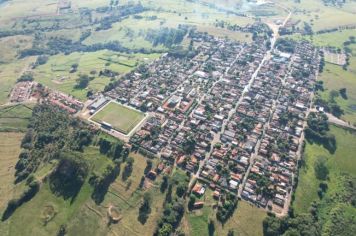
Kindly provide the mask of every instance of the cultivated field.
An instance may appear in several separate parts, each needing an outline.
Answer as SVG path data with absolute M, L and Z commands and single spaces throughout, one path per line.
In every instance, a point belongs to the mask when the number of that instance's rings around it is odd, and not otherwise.
M 111 124 L 113 128 L 125 134 L 128 134 L 144 117 L 144 113 L 129 108 L 119 104 L 115 102 L 111 102 L 108 104 L 102 109 L 94 115 L 91 119 L 99 123 L 104 122 Z

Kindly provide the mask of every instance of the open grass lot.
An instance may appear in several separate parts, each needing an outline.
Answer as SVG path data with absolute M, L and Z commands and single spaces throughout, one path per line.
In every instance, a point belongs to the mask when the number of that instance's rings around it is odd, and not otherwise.
M 349 10 L 353 7 L 347 4 L 340 8 L 332 6 L 324 6 L 323 1 L 315 0 L 311 0 L 298 2 L 293 0 L 286 0 L 288 1 L 283 1 L 283 5 L 287 7 L 293 11 L 292 20 L 301 20 L 301 22 L 298 26 L 302 28 L 304 23 L 302 22 L 306 22 L 311 25 L 314 31 L 333 28 L 346 25 L 354 24 L 355 14 Z
M 99 123 L 104 122 L 111 124 L 113 128 L 125 134 L 128 134 L 144 117 L 144 113 L 129 108 L 119 104 L 115 102 L 111 102 L 108 104 L 102 109 L 94 115 L 91 119 Z
M 130 177 L 125 181 L 122 180 L 122 175 L 120 174 L 111 186 L 107 195 L 106 196 L 104 201 L 101 205 L 102 207 L 101 212 L 109 205 L 114 205 L 118 209 L 122 219 L 116 224 L 110 226 L 111 235 L 148 235 L 146 236 L 153 235 L 156 225 L 158 219 L 162 214 L 164 198 L 165 194 L 161 193 L 159 189 L 159 185 L 161 180 L 159 176 L 150 188 L 146 190 L 142 190 L 138 188 L 141 178 L 144 173 L 144 169 L 146 165 L 146 160 L 142 155 L 134 153 L 130 153 L 130 157 L 134 158 L 133 171 Z M 138 220 L 139 208 L 141 204 L 143 195 L 145 191 L 152 195 L 151 211 L 152 210 L 146 223 L 142 225 Z M 153 160 L 153 166 L 155 166 L 155 160 Z M 120 168 L 123 169 L 124 165 Z
M 20 147 L 21 141 L 23 137 L 23 133 L 0 132 L 0 191 L 0 209 L 2 209 L 7 203 L 9 199 L 11 199 L 14 192 L 15 191 L 15 187 L 13 183 L 15 179 L 14 176 L 15 171 L 14 167 L 18 159 L 20 152 Z
M 347 93 L 348 99 L 344 99 L 340 97 L 340 96 L 336 98 L 336 102 L 341 106 L 345 114 L 341 118 L 353 124 L 356 123 L 356 70 L 353 69 L 356 68 L 356 61 L 352 60 L 351 59 L 350 68 L 348 71 L 343 70 L 341 66 L 334 65 L 327 62 L 324 71 L 318 78 L 324 82 L 324 88 L 327 89 L 323 92 L 321 92 L 322 97 L 327 100 L 329 97 L 329 92 L 332 90 L 337 90 L 337 91 L 341 88 L 347 88 Z
M 330 181 L 328 181 L 329 189 L 337 189 L 338 181 L 338 173 L 345 172 L 350 174 L 356 177 L 356 160 L 355 156 L 356 148 L 355 142 L 356 134 L 334 126 L 331 126 L 330 132 L 335 135 L 337 144 L 337 149 L 335 153 L 331 154 L 321 146 L 314 144 L 307 143 L 305 150 L 305 165 L 300 170 L 299 182 L 296 191 L 295 200 L 293 204 L 296 213 L 300 213 L 307 212 L 312 202 L 318 200 L 317 190 L 318 190 L 320 181 L 316 179 L 313 166 L 315 161 L 318 156 L 323 156 L 327 158 L 327 163 L 330 173 Z
M 6 106 L 0 107 L 0 131 L 26 131 L 29 120 L 31 118 L 32 114 L 32 109 L 34 105 L 35 104 L 20 104 L 16 105 Z
M 254 235 L 259 236 L 263 235 L 262 221 L 267 215 L 265 211 L 254 206 L 244 201 L 239 201 L 236 209 L 234 213 L 230 219 L 223 225 L 216 220 L 216 213 L 213 207 L 216 203 L 212 196 L 213 193 L 209 188 L 204 195 L 199 201 L 204 201 L 205 203 L 204 208 L 191 212 L 187 212 L 185 216 L 185 223 L 190 235 L 209 235 L 208 227 L 209 219 L 214 219 L 215 223 L 215 235 L 227 235 L 229 230 L 234 230 L 235 235 L 244 236 Z
M 0 45 L 1 45 L 0 49 L 0 53 L 1 57 L 0 60 L 0 64 L 3 63 L 8 63 L 13 61 L 16 60 L 18 55 L 19 51 L 30 48 L 32 46 L 32 42 L 33 38 L 30 36 L 20 35 L 16 35 L 18 36 L 13 36 L 2 38 L 0 38 Z
M 320 34 L 316 34 L 312 36 L 303 36 L 299 34 L 297 34 L 290 36 L 285 36 L 285 37 L 294 39 L 299 40 L 307 40 L 313 43 L 314 45 L 322 47 L 331 47 L 342 48 L 344 42 L 349 40 L 349 37 L 354 36 L 356 35 L 356 30 L 352 30 L 350 29 L 348 30 L 344 30 L 333 32 Z
M 47 63 L 38 67 L 33 71 L 34 73 L 35 80 L 53 89 L 55 89 L 71 95 L 81 100 L 86 100 L 87 90 L 102 91 L 106 85 L 110 82 L 110 78 L 104 76 L 98 77 L 100 70 L 107 69 L 117 72 L 121 75 L 133 70 L 139 63 L 146 63 L 159 57 L 159 54 L 124 54 L 116 53 L 106 50 L 102 50 L 97 52 L 87 53 L 80 53 L 78 52 L 67 55 L 60 54 L 60 55 L 51 56 Z M 90 81 L 87 89 L 75 89 L 76 80 L 80 74 L 86 74 L 90 75 L 90 73 L 95 71 L 94 79 Z M 74 73 L 69 72 L 73 64 L 78 64 L 78 70 Z
M 28 67 L 31 63 L 35 61 L 35 58 L 31 57 L 29 57 L 24 59 L 11 62 L 12 63 L 2 64 L 0 62 L 0 105 L 6 103 L 8 99 L 8 96 L 10 93 L 14 84 L 16 83 L 16 81 Z
M 86 213 L 86 204 L 90 204 L 92 201 L 90 197 L 92 190 L 92 188 L 86 180 L 79 193 L 73 201 L 69 199 L 66 200 L 62 197 L 58 197 L 53 194 L 49 188 L 49 184 L 45 182 L 42 186 L 41 189 L 33 199 L 20 207 L 15 212 L 7 221 L 0 224 L 0 232 L 5 232 L 4 229 L 7 229 L 7 233 L 1 235 L 55 235 L 62 224 L 68 224 L 73 221 L 75 222 Z M 84 156 L 90 165 L 90 170 L 99 171 L 107 165 L 111 160 L 100 154 L 97 147 L 87 147 L 84 152 Z M 102 226 L 98 218 L 88 217 L 88 218 L 85 224 L 81 224 L 82 230 L 91 230 L 92 235 L 101 235 L 102 231 L 100 231 Z M 35 174 L 36 177 L 40 179 L 47 175 L 51 169 L 51 165 L 48 165 L 40 168 Z M 48 210 L 53 217 L 46 223 L 45 220 L 45 215 L 49 214 Z M 68 232 L 68 235 L 77 235 L 70 232 Z M 86 228 L 90 226 L 92 228 Z

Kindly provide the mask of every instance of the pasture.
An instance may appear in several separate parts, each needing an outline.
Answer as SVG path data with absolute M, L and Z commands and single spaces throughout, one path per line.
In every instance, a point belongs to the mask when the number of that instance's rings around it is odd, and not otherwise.
M 35 57 L 30 57 L 23 59 L 14 61 L 10 63 L 2 64 L 0 62 L 0 105 L 3 104 L 7 103 L 8 97 L 11 91 L 13 86 L 16 82 L 16 81 L 29 66 L 29 65 L 35 61 Z
M 99 123 L 105 122 L 111 124 L 114 129 L 123 133 L 128 134 L 135 126 L 141 122 L 145 115 L 141 112 L 136 110 L 131 109 L 125 106 L 119 104 L 115 102 L 111 102 L 107 104 L 107 105 L 94 115 L 91 119 Z
M 72 221 L 77 222 L 77 219 L 86 215 L 87 213 L 87 205 L 93 202 L 90 197 L 92 192 L 92 188 L 86 180 L 80 191 L 73 201 L 70 199 L 64 199 L 63 197 L 54 195 L 50 189 L 48 182 L 44 182 L 40 190 L 33 199 L 20 207 L 15 212 L 5 223 L 0 224 L 0 228 L 8 228 L 8 233 L 2 235 L 22 235 L 26 234 L 35 235 L 56 235 L 61 224 L 67 224 Z M 83 155 L 90 166 L 91 171 L 101 171 L 111 160 L 100 154 L 97 147 L 87 147 L 84 151 Z M 85 230 L 92 230 L 93 235 L 100 235 L 104 231 L 100 231 L 105 224 L 101 225 L 97 218 L 88 217 L 86 224 L 81 224 L 80 227 L 83 230 L 90 225 L 92 227 Z M 35 172 L 35 177 L 41 179 L 50 173 L 53 165 L 50 164 L 43 166 Z M 68 235 L 76 235 L 73 229 L 73 233 L 68 231 Z
M 321 47 L 334 47 L 342 49 L 343 48 L 343 44 L 344 42 L 349 40 L 349 37 L 354 36 L 356 35 L 356 30 L 350 30 L 352 29 L 348 30 L 342 30 L 334 32 L 320 34 L 316 34 L 311 37 L 312 36 L 303 36 L 299 34 L 297 34 L 290 36 L 283 36 L 290 38 L 298 40 L 307 40 L 311 42 L 315 45 Z
M 32 109 L 34 105 L 35 104 L 19 104 L 15 105 L 12 105 L 0 107 L 0 131 L 26 131 L 30 119 L 32 115 Z
M 0 132 L 0 187 L 0 209 L 2 209 L 12 197 L 16 189 L 13 183 L 15 179 L 14 175 L 15 173 L 15 169 L 14 167 L 18 159 L 19 154 L 21 149 L 20 147 L 21 141 L 23 137 L 23 133 Z
M 302 28 L 305 22 L 311 25 L 313 31 L 317 31 L 327 29 L 335 28 L 341 26 L 350 25 L 354 24 L 354 15 L 350 8 L 355 7 L 355 3 L 347 4 L 340 8 L 331 6 L 324 6 L 323 1 L 315 0 L 311 0 L 299 2 L 292 0 L 286 0 L 288 1 L 283 1 L 283 5 L 287 7 L 293 11 L 292 20 L 302 20 L 297 26 Z
M 217 221 L 215 217 L 216 213 L 212 206 L 216 204 L 216 200 L 212 199 L 212 192 L 209 188 L 205 193 L 204 197 L 205 206 L 201 209 L 186 213 L 185 220 L 186 227 L 189 231 L 189 235 L 209 235 L 208 227 L 209 219 L 214 219 L 215 223 L 215 235 L 227 235 L 229 230 L 234 230 L 235 235 L 244 236 L 254 235 L 258 236 L 262 236 L 263 234 L 262 222 L 267 215 L 265 211 L 254 206 L 244 201 L 239 201 L 236 209 L 234 213 L 230 219 L 223 225 Z
M 122 217 L 122 219 L 116 224 L 111 225 L 111 231 L 116 235 L 153 235 L 156 227 L 157 220 L 162 215 L 164 198 L 165 194 L 160 192 L 159 187 L 161 179 L 159 176 L 155 182 L 151 183 L 149 188 L 145 190 L 138 189 L 141 178 L 144 174 L 144 170 L 146 166 L 146 158 L 139 154 L 135 153 L 130 153 L 130 157 L 134 159 L 132 175 L 125 181 L 122 180 L 122 175 L 118 176 L 114 183 L 110 187 L 109 191 L 106 196 L 104 201 L 101 205 L 102 207 L 110 205 L 114 205 Z M 141 204 L 143 195 L 145 191 L 152 195 L 151 212 L 147 221 L 145 224 L 139 223 L 138 218 L 139 208 Z M 156 166 L 156 160 L 153 160 L 153 166 Z M 101 212 L 104 212 L 105 209 L 101 208 Z M 121 169 L 125 168 L 122 164 Z
M 327 63 L 322 74 L 320 74 L 319 79 L 323 81 L 324 85 L 325 91 L 319 92 L 324 99 L 327 100 L 329 99 L 329 92 L 332 90 L 338 90 L 342 88 L 346 88 L 347 92 L 347 99 L 344 99 L 340 96 L 335 99 L 337 103 L 341 106 L 345 114 L 341 118 L 351 123 L 352 124 L 356 124 L 356 71 L 353 69 L 356 64 L 352 59 L 351 61 L 350 69 L 347 71 L 343 70 L 342 67 L 333 64 Z
M 333 189 L 333 186 L 338 185 L 338 175 L 343 172 L 350 174 L 355 177 L 356 175 L 356 161 L 354 153 L 356 152 L 355 140 L 356 136 L 355 132 L 351 132 L 335 126 L 330 126 L 330 133 L 334 134 L 337 142 L 337 148 L 335 153 L 331 154 L 321 146 L 307 142 L 304 154 L 305 165 L 301 167 L 298 184 L 295 195 L 295 200 L 293 204 L 296 213 L 300 214 L 308 211 L 311 203 L 319 200 L 317 193 L 320 181 L 315 177 L 314 168 L 314 162 L 319 156 L 323 156 L 327 158 L 327 164 L 330 174 L 330 180 L 328 181 L 329 189 Z
M 61 54 L 50 57 L 46 64 L 39 66 L 33 71 L 34 73 L 35 80 L 51 88 L 71 95 L 83 101 L 86 100 L 86 95 L 89 90 L 98 91 L 102 91 L 107 84 L 109 83 L 111 78 L 104 76 L 100 76 L 98 75 L 101 70 L 107 69 L 119 73 L 119 76 L 133 70 L 139 63 L 147 63 L 154 59 L 159 57 L 159 54 L 126 54 L 116 53 L 106 50 L 101 50 L 101 51 L 86 53 L 82 53 L 76 52 L 69 55 L 65 55 Z M 75 89 L 76 80 L 80 74 L 86 74 L 94 77 L 94 79 L 90 81 L 88 87 L 85 89 Z M 76 72 L 70 73 L 71 68 L 73 64 L 78 64 L 78 68 Z

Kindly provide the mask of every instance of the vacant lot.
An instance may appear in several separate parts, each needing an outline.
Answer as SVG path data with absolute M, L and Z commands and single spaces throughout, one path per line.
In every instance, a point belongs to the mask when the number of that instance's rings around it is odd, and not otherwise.
M 236 209 L 234 213 L 230 219 L 223 225 L 216 220 L 216 213 L 212 206 L 217 203 L 212 197 L 212 192 L 209 188 L 202 199 L 205 203 L 205 205 L 202 209 L 191 212 L 186 214 L 186 218 L 188 221 L 186 223 L 189 230 L 189 235 L 209 235 L 208 227 L 209 219 L 213 219 L 215 222 L 215 235 L 227 235 L 230 229 L 234 231 L 235 235 L 244 236 L 254 235 L 259 236 L 263 235 L 262 221 L 267 215 L 265 211 L 254 206 L 244 201 L 239 201 Z
M 119 104 L 115 102 L 110 102 L 110 103 L 92 117 L 93 120 L 100 123 L 102 122 L 106 122 L 112 125 L 113 128 L 125 134 L 128 134 L 144 117 L 144 113 L 129 108 Z
M 305 165 L 301 168 L 298 186 L 296 192 L 296 198 L 293 205 L 296 212 L 299 213 L 307 212 L 312 202 L 319 200 L 317 193 L 320 181 L 316 179 L 314 171 L 314 163 L 318 156 L 323 156 L 327 158 L 327 163 L 330 173 L 330 181 L 328 181 L 329 189 L 333 189 L 333 186 L 337 185 L 337 175 L 342 172 L 346 172 L 356 177 L 356 161 L 354 153 L 356 152 L 355 140 L 356 134 L 334 126 L 331 126 L 330 132 L 335 135 L 337 143 L 337 149 L 335 153 L 331 154 L 320 145 L 307 143 L 305 150 Z
M 352 124 L 356 123 L 356 71 L 352 71 L 352 68 L 347 71 L 343 70 L 342 67 L 328 63 L 327 62 L 323 72 L 319 77 L 324 83 L 325 91 L 321 93 L 322 97 L 326 100 L 328 100 L 330 91 L 333 90 L 340 91 L 338 90 L 342 88 L 346 88 L 347 94 L 347 99 L 344 99 L 340 96 L 335 99 L 336 101 L 341 107 L 344 111 L 344 115 L 341 118 L 352 123 Z M 354 62 L 352 60 L 350 67 L 355 66 Z

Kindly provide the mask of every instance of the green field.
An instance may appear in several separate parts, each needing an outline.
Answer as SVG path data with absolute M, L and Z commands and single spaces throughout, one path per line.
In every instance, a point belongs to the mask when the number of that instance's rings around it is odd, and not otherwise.
M 215 235 L 227 235 L 229 230 L 234 230 L 235 235 L 242 236 L 247 236 L 251 235 L 262 236 L 263 234 L 262 221 L 267 215 L 265 211 L 254 206 L 244 201 L 239 201 L 236 209 L 234 213 L 230 219 L 223 225 L 216 220 L 216 211 L 212 208 L 217 202 L 213 199 L 212 194 L 213 192 L 208 188 L 203 197 L 198 201 L 204 201 L 205 203 L 203 208 L 192 212 L 187 212 L 185 218 L 185 222 L 183 222 L 183 226 L 185 223 L 187 229 L 189 233 L 188 235 L 209 235 L 208 227 L 209 219 L 213 219 L 215 222 Z
M 16 190 L 13 183 L 15 170 L 14 167 L 18 159 L 20 152 L 20 145 L 23 135 L 23 133 L 0 132 L 0 184 L 0 209 L 2 209 L 6 204 L 8 200 L 12 198 L 12 196 Z
M 46 64 L 39 66 L 33 71 L 34 73 L 35 80 L 53 89 L 55 89 L 71 95 L 83 101 L 86 100 L 86 95 L 89 90 L 98 91 L 102 91 L 106 85 L 110 82 L 110 77 L 98 76 L 99 72 L 104 69 L 109 69 L 122 75 L 134 69 L 138 64 L 147 63 L 154 59 L 158 58 L 160 54 L 122 54 L 104 50 L 95 52 L 87 53 L 80 53 L 78 52 L 67 55 L 60 54 L 51 57 Z M 86 74 L 94 77 L 94 79 L 90 81 L 88 87 L 85 89 L 75 89 L 76 80 L 80 74 Z M 74 73 L 70 73 L 71 66 L 76 63 L 78 64 L 78 70 Z
M 330 47 L 343 48 L 343 44 L 344 42 L 349 40 L 349 37 L 354 36 L 356 35 L 356 31 L 351 29 L 349 30 L 342 30 L 334 32 L 320 34 L 316 34 L 312 36 L 303 36 L 299 34 L 297 34 L 290 36 L 283 36 L 285 37 L 294 39 L 299 40 L 307 40 L 313 43 L 314 45 L 322 47 Z
M 323 1 L 317 0 L 299 1 L 289 0 L 285 0 L 282 4 L 292 10 L 293 13 L 291 19 L 294 21 L 298 20 L 302 21 L 296 26 L 302 28 L 304 23 L 303 22 L 309 23 L 314 31 L 333 28 L 346 25 L 351 25 L 355 23 L 354 18 L 355 18 L 354 13 L 351 9 L 355 9 L 356 4 L 350 1 L 350 3 L 345 5 L 340 8 L 332 6 L 324 6 Z
M 91 119 L 99 123 L 104 122 L 111 124 L 113 128 L 125 134 L 128 134 L 144 117 L 144 113 L 129 108 L 119 104 L 115 102 L 110 102 L 110 103 L 106 105 L 103 109 L 96 113 Z
M 352 71 L 353 68 L 356 67 L 356 63 L 353 61 L 351 61 L 350 69 L 347 71 L 343 70 L 342 67 L 328 63 L 327 62 L 323 73 L 318 78 L 323 81 L 325 90 L 324 92 L 320 92 L 321 96 L 326 100 L 330 99 L 329 98 L 329 92 L 332 90 L 338 90 L 342 88 L 346 88 L 347 92 L 347 99 L 344 99 L 340 96 L 335 99 L 336 101 L 341 107 L 344 111 L 344 116 L 343 114 L 341 118 L 348 121 L 352 124 L 356 124 L 356 71 Z
M 305 165 L 300 169 L 300 173 L 298 185 L 295 196 L 295 200 L 293 204 L 296 213 L 308 212 L 311 203 L 318 200 L 317 190 L 318 190 L 320 181 L 316 179 L 313 166 L 317 157 L 322 156 L 327 157 L 327 163 L 330 173 L 329 189 L 333 189 L 338 184 L 337 177 L 341 172 L 345 172 L 355 177 L 356 177 L 356 161 L 355 157 L 356 149 L 355 141 L 356 137 L 356 133 L 352 133 L 343 129 L 333 126 L 331 126 L 330 132 L 335 135 L 337 143 L 337 149 L 335 153 L 331 154 L 320 145 L 307 143 L 305 150 Z
M 22 74 L 25 69 L 28 68 L 31 63 L 35 61 L 35 58 L 31 57 L 30 57 L 20 60 L 12 61 L 11 63 L 1 64 L 0 62 L 0 105 L 3 104 L 7 103 L 8 97 L 16 81 Z
M 47 181 L 42 186 L 38 194 L 29 202 L 17 209 L 10 219 L 5 222 L 0 223 L 0 232 L 8 231 L 1 235 L 55 235 L 58 230 L 60 225 L 68 223 L 79 218 L 84 210 L 85 212 L 86 204 L 92 201 L 90 197 L 92 191 L 92 187 L 86 181 L 73 202 L 69 199 L 65 200 L 63 197 L 54 195 L 49 188 Z M 88 147 L 84 152 L 84 156 L 90 165 L 92 170 L 99 171 L 107 164 L 111 161 L 99 153 L 98 148 L 94 147 Z M 86 222 L 87 223 L 79 226 L 84 230 L 92 230 L 93 235 L 100 235 L 102 232 L 95 234 L 101 229 L 98 219 L 91 220 L 90 216 Z M 51 169 L 51 165 L 47 165 L 35 172 L 35 176 L 40 179 L 47 175 Z M 51 209 L 52 218 L 47 222 L 45 222 L 45 217 L 48 213 L 48 209 Z M 90 224 L 91 228 L 86 228 L 86 224 Z M 77 235 L 73 234 L 69 233 L 69 235 Z
M 32 109 L 34 105 L 35 104 L 20 104 L 16 105 L 12 105 L 0 107 L 0 131 L 26 131 L 30 119 L 32 115 Z

